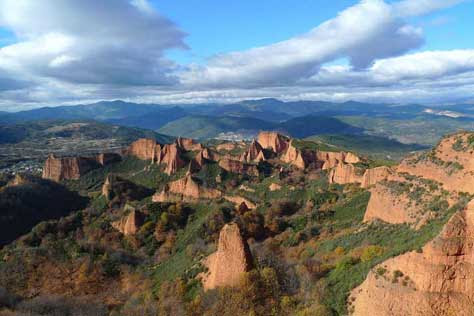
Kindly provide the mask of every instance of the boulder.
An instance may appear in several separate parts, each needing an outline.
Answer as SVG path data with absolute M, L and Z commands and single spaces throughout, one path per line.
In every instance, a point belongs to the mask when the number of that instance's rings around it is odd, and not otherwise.
M 452 315 L 465 316 L 474 315 L 474 241 L 474 203 L 471 201 L 465 210 L 454 214 L 437 237 L 427 244 L 419 251 L 412 251 L 386 261 L 375 267 L 368 275 L 365 281 L 358 287 L 353 290 L 349 298 L 349 309 L 354 316 L 376 315 L 383 316 L 413 315 L 418 316 L 448 316 Z
M 204 290 L 208 290 L 228 286 L 238 286 L 244 273 L 249 271 L 252 267 L 252 257 L 247 242 L 242 238 L 239 227 L 234 223 L 224 225 L 220 233 L 217 251 L 204 260 L 204 265 L 208 268 L 208 272 L 204 275 L 202 275 L 202 279 Z
M 269 132 L 263 131 L 259 133 L 257 141 L 262 147 L 266 149 L 270 149 L 277 154 L 280 154 L 286 151 L 289 145 L 289 138 L 276 132 Z

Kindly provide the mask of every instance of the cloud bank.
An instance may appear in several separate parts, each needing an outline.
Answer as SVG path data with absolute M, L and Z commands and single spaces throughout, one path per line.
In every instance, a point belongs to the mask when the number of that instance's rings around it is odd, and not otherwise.
M 0 110 L 7 105 L 30 106 L 74 103 L 118 98 L 142 102 L 186 103 L 191 102 L 229 102 L 247 98 L 276 97 L 288 100 L 303 99 L 321 99 L 339 101 L 350 99 L 404 103 L 416 101 L 421 102 L 454 101 L 474 98 L 474 50 L 419 51 L 425 42 L 423 29 L 408 22 L 409 18 L 424 15 L 456 5 L 463 0 L 405 0 L 389 3 L 382 0 L 363 0 L 303 34 L 284 41 L 265 46 L 213 56 L 203 65 L 180 65 L 164 56 L 167 49 L 193 49 L 185 44 L 186 32 L 178 28 L 175 23 L 156 11 L 148 0 L 54 0 L 48 1 L 26 0 L 0 0 L 0 26 L 16 34 L 15 43 L 0 48 Z M 342 59 L 348 63 L 333 63 Z

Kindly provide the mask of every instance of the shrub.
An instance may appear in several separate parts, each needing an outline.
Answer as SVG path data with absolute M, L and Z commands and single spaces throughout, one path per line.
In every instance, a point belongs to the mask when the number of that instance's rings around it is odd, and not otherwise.
M 360 258 L 362 262 L 367 262 L 371 261 L 376 258 L 382 256 L 384 252 L 384 248 L 376 245 L 373 245 L 366 247 L 363 251 Z

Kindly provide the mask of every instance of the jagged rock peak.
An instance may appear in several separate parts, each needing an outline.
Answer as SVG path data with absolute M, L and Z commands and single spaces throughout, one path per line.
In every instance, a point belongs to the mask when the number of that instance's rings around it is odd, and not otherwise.
M 176 144 L 182 149 L 186 151 L 197 151 L 202 149 L 204 147 L 199 143 L 198 143 L 194 140 L 189 138 L 185 138 L 179 137 L 176 140 Z
M 243 162 L 248 162 L 246 163 L 265 161 L 266 159 L 265 155 L 264 154 L 263 147 L 255 140 L 254 139 L 246 151 L 241 154 L 240 161 Z
M 276 132 L 273 132 L 263 131 L 258 134 L 258 138 L 257 140 L 260 145 L 264 148 L 266 149 L 270 149 L 276 153 L 276 154 L 280 154 L 286 151 L 289 145 L 289 143 L 290 139 L 288 137 Z
M 384 316 L 413 315 L 448 316 L 452 315 L 469 316 L 474 315 L 474 307 L 472 303 L 474 299 L 474 204 L 472 200 L 465 210 L 454 214 L 437 237 L 427 244 L 419 251 L 413 251 L 388 260 L 373 268 L 363 283 L 352 291 L 349 301 L 349 310 L 355 316 L 375 315 Z
M 130 155 L 134 156 L 142 160 L 149 160 L 153 162 L 158 162 L 161 150 L 161 145 L 157 143 L 154 139 L 141 138 L 131 144 L 126 152 Z
M 67 157 L 57 158 L 52 154 L 50 154 L 45 162 L 43 169 L 42 177 L 45 179 L 49 179 L 54 181 L 71 180 L 75 180 L 79 179 L 82 175 L 93 169 L 100 168 L 101 166 L 98 162 L 96 157 Z
M 203 281 L 204 289 L 207 290 L 225 286 L 234 286 L 238 285 L 242 277 L 243 273 L 248 272 L 252 267 L 252 257 L 247 243 L 243 238 L 237 224 L 231 223 L 224 226 L 220 232 L 217 251 L 209 256 L 204 263 L 208 269 L 208 273 L 203 276 Z

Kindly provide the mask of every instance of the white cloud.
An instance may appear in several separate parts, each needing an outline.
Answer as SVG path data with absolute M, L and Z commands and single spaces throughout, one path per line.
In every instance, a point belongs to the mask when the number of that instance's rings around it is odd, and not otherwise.
M 397 15 L 405 17 L 412 16 L 417 16 L 427 14 L 440 9 L 447 8 L 466 1 L 467 0 L 405 0 L 394 4 L 394 8 Z
M 49 77 L 54 79 L 77 83 L 116 84 L 169 84 L 175 81 L 172 72 L 178 66 L 163 57 L 164 50 L 171 48 L 186 48 L 183 39 L 185 35 L 169 20 L 158 14 L 150 5 L 147 0 L 100 0 L 62 0 L 58 1 L 16 0 L 0 0 L 0 25 L 9 29 L 15 33 L 19 43 L 0 48 L 0 68 L 18 71 L 25 76 Z

